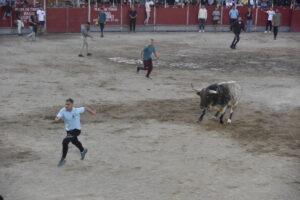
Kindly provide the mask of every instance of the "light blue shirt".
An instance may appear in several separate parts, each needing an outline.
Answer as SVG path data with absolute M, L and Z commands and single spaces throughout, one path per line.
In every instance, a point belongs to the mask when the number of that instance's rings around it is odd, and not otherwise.
M 64 120 L 65 129 L 68 131 L 76 129 L 81 130 L 80 119 L 80 114 L 84 112 L 85 110 L 85 108 L 84 107 L 76 108 L 72 108 L 72 110 L 71 112 L 67 111 L 65 107 L 61 109 L 57 115 L 57 118 L 63 118 Z
M 233 19 L 237 19 L 238 18 L 238 14 L 239 14 L 237 9 L 231 9 L 229 13 L 230 18 Z

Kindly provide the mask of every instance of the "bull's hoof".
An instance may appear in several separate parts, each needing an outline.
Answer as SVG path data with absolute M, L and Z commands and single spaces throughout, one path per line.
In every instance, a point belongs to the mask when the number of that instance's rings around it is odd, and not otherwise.
M 229 124 L 231 124 L 231 119 L 228 119 L 227 122 Z

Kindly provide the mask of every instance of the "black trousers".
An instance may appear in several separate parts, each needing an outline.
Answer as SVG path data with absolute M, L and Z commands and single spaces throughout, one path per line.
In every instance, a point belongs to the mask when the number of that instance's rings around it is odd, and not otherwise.
M 231 46 L 235 47 L 238 42 L 239 42 L 240 38 L 239 34 L 236 34 L 235 32 L 235 36 L 233 41 L 231 45 Z
M 273 26 L 274 38 L 275 39 L 276 39 L 278 32 L 278 26 Z
M 271 32 L 272 28 L 272 21 L 267 20 L 266 29 L 264 30 L 268 31 L 268 27 L 271 27 L 269 29 Z
M 100 23 L 101 36 L 102 34 L 103 36 L 104 27 L 104 23 Z
M 130 31 L 134 31 L 135 32 L 136 23 L 136 19 L 130 19 L 130 25 L 129 23 L 130 27 Z
M 67 131 L 67 135 L 64 139 L 62 143 L 63 148 L 62 153 L 62 158 L 66 158 L 68 150 L 68 146 L 71 141 L 72 143 L 72 144 L 76 146 L 80 151 L 81 152 L 85 151 L 84 150 L 84 149 L 81 143 L 78 139 L 77 137 L 80 135 L 81 131 L 82 130 L 75 129 L 73 130 Z

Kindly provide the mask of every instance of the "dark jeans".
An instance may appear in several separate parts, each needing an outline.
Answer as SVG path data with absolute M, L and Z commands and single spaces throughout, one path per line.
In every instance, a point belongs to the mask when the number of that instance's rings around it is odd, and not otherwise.
M 68 150 L 68 145 L 71 141 L 72 143 L 72 144 L 76 146 L 80 151 L 81 152 L 85 151 L 84 150 L 84 149 L 81 143 L 78 139 L 77 137 L 80 135 L 81 131 L 82 130 L 75 129 L 73 130 L 67 131 L 67 135 L 64 139 L 62 143 L 63 148 L 62 153 L 62 158 L 66 158 Z
M 231 45 L 232 47 L 236 47 L 236 44 L 239 42 L 240 38 L 239 34 L 235 34 L 234 40 L 233 41 Z
M 136 23 L 136 19 L 130 19 L 130 31 L 134 31 L 135 32 Z
M 102 34 L 103 36 L 104 27 L 104 23 L 100 23 L 101 36 Z
M 230 31 L 232 31 L 233 24 L 238 20 L 236 19 L 230 18 Z
M 204 30 L 205 24 L 205 19 L 201 18 L 199 20 L 199 28 L 200 30 Z
M 268 27 L 271 27 L 269 29 L 271 32 L 272 28 L 272 21 L 270 21 L 268 20 L 266 25 L 266 29 L 264 30 L 268 31 Z
M 274 38 L 275 40 L 277 38 L 278 30 L 278 26 L 273 26 Z
M 138 70 L 148 70 L 146 77 L 147 76 L 148 78 L 153 68 L 152 59 L 148 59 L 150 60 L 145 60 L 143 61 L 144 65 L 143 67 L 138 67 Z

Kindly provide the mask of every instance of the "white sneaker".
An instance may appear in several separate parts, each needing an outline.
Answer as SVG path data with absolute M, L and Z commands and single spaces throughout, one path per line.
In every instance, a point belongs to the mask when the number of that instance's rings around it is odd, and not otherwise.
M 201 30 L 198 31 L 201 32 Z
M 202 32 L 205 32 L 203 29 Z
M 264 33 L 267 33 L 267 31 L 264 31 Z

